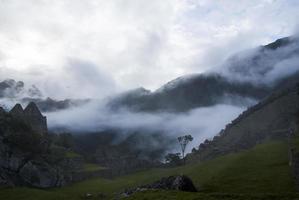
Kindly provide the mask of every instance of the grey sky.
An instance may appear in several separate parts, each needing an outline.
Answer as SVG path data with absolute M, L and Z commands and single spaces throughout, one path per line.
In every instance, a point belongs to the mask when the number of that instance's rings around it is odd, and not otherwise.
M 185 74 L 203 72 L 210 69 L 220 63 L 231 54 L 242 50 L 270 42 L 278 38 L 290 35 L 296 30 L 299 16 L 299 2 L 295 0 L 224 0 L 220 1 L 206 0 L 92 0 L 85 1 L 76 0 L 0 0 L 0 79 L 15 78 L 31 83 L 37 83 L 47 94 L 58 98 L 73 97 L 99 97 L 108 95 L 121 90 L 143 86 L 150 89 L 155 89 L 164 83 L 172 79 Z

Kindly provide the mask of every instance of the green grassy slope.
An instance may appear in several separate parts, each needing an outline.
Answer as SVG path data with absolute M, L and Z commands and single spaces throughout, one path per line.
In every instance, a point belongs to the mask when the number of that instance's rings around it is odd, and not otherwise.
M 167 191 L 159 191 L 140 193 L 133 196 L 132 199 L 252 199 L 285 199 L 293 197 L 296 193 L 294 184 L 291 175 L 291 171 L 288 165 L 287 143 L 282 141 L 278 141 L 256 146 L 254 149 L 221 157 L 207 162 L 189 165 L 182 167 L 167 169 L 154 169 L 137 173 L 130 175 L 121 177 L 111 180 L 100 178 L 86 181 L 61 188 L 48 190 L 42 190 L 25 188 L 5 189 L 0 189 L 0 197 L 7 200 L 12 199 L 34 200 L 39 199 L 46 200 L 51 199 L 55 200 L 64 199 L 79 199 L 86 193 L 91 193 L 95 196 L 100 193 L 104 193 L 107 197 L 113 197 L 114 193 L 129 187 L 133 187 L 138 185 L 152 182 L 164 176 L 172 175 L 185 174 L 191 178 L 201 193 L 187 193 Z

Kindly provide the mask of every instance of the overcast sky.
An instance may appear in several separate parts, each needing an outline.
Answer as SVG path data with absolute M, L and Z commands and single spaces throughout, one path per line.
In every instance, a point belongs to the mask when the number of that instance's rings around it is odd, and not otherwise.
M 70 97 L 99 97 L 108 95 L 118 91 L 142 86 L 152 90 L 157 88 L 167 81 L 186 74 L 203 72 L 210 69 L 220 63 L 230 55 L 238 51 L 268 43 L 278 38 L 290 35 L 298 28 L 299 11 L 299 0 L 293 0 L 84 0 L 0 0 L 0 79 L 15 78 L 30 83 L 36 83 L 51 96 L 59 98 Z

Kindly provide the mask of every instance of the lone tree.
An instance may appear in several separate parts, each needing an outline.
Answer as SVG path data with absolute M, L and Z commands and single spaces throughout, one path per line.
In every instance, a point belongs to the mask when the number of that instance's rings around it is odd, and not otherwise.
M 186 136 L 182 136 L 178 137 L 178 140 L 181 147 L 182 152 L 182 156 L 184 164 L 185 164 L 185 151 L 186 147 L 190 141 L 191 142 L 193 139 L 194 138 L 190 135 L 184 135 Z

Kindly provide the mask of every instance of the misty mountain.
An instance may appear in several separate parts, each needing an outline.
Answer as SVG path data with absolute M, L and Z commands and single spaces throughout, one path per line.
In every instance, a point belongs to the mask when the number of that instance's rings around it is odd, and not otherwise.
M 250 83 L 232 82 L 226 78 L 218 74 L 212 74 L 206 75 L 201 74 L 185 77 L 180 77 L 168 83 L 161 88 L 154 92 L 150 92 L 142 88 L 128 92 L 110 101 L 109 106 L 113 109 L 118 109 L 126 107 L 135 111 L 147 111 L 145 112 L 157 111 L 180 112 L 187 111 L 193 108 L 212 106 L 222 103 L 242 105 L 242 106 L 250 104 L 252 100 L 261 99 L 267 95 L 270 90 L 270 88 L 266 86 L 256 86 Z
M 274 84 L 282 78 L 285 78 L 297 71 L 299 68 L 298 64 L 299 54 L 299 41 L 297 37 L 293 36 L 294 37 L 287 37 L 279 39 L 274 42 L 264 46 L 258 47 L 258 48 L 240 52 L 230 57 L 223 65 L 221 70 L 223 75 L 228 77 L 233 80 L 237 81 L 236 80 L 244 82 L 245 81 L 257 84 Z
M 127 109 L 132 111 L 155 112 L 184 112 L 195 108 L 211 106 L 219 104 L 226 104 L 247 107 L 264 98 L 276 89 L 286 87 L 294 83 L 299 77 L 299 68 L 297 64 L 299 61 L 299 43 L 297 37 L 286 37 L 264 46 L 238 53 L 228 58 L 226 62 L 212 72 L 201 74 L 194 74 L 177 78 L 167 83 L 157 90 L 152 92 L 143 88 L 139 88 L 108 98 L 106 106 L 114 111 L 118 110 Z M 43 112 L 48 112 L 67 109 L 69 108 L 83 105 L 89 102 L 89 99 L 78 100 L 74 99 L 56 100 L 49 98 L 45 98 L 39 89 L 33 85 L 29 88 L 21 81 L 16 81 L 11 79 L 0 82 L 0 98 L 13 98 L 25 103 L 32 101 L 36 103 Z
M 218 71 L 204 74 L 196 74 L 180 77 L 169 82 L 154 92 L 141 88 L 124 93 L 112 99 L 107 105 L 113 110 L 124 109 L 149 112 L 157 111 L 178 112 L 184 112 L 199 107 L 213 106 L 219 104 L 226 104 L 247 106 L 264 98 L 277 88 L 281 88 L 291 84 L 299 78 L 297 62 L 299 58 L 299 46 L 298 39 L 294 37 L 286 37 L 266 45 L 234 55 L 225 62 Z

